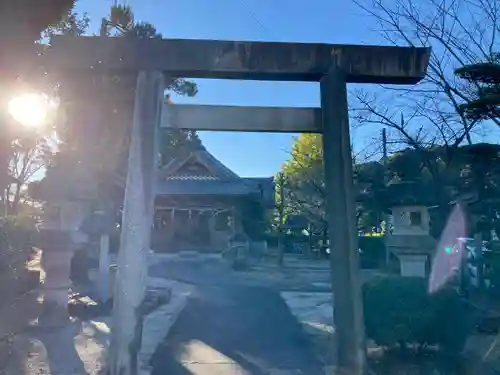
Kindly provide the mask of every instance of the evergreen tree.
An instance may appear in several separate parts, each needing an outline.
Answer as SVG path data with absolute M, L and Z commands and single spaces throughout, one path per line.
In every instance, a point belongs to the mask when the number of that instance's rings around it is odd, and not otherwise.
M 493 119 L 500 118 L 500 54 L 494 54 L 491 61 L 475 64 L 463 66 L 455 71 L 458 76 L 467 80 L 478 87 L 472 99 L 468 103 L 464 104 L 460 107 L 466 117 L 474 120 Z

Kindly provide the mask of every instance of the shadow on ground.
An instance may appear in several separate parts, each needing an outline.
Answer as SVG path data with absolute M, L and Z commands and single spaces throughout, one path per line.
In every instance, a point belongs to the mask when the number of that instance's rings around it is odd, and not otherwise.
M 203 374 L 247 374 L 258 375 L 278 373 L 283 374 L 303 374 L 314 375 L 322 373 L 322 367 L 301 327 L 277 292 L 270 289 L 260 287 L 228 286 L 212 286 L 201 287 L 191 299 L 164 343 L 159 347 L 152 360 L 153 375 L 167 374 L 172 375 Z

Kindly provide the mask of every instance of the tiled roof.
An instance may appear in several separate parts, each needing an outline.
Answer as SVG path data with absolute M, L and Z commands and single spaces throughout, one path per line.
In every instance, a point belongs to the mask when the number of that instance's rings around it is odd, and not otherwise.
M 205 195 L 252 196 L 265 202 L 269 205 L 274 205 L 274 182 L 272 177 L 258 178 L 243 178 L 238 176 L 218 160 L 203 147 L 201 147 L 182 158 L 176 159 L 165 166 L 158 172 L 158 179 L 155 185 L 155 195 Z M 194 174 L 186 174 L 179 170 L 188 162 L 196 162 L 201 164 L 205 167 L 207 174 L 198 175 Z M 124 187 L 125 181 L 125 177 L 118 174 L 115 177 L 117 183 Z
M 193 161 L 199 163 L 209 170 L 211 176 L 216 176 L 220 179 L 229 181 L 234 180 L 238 180 L 241 178 L 218 160 L 202 146 L 201 147 L 193 151 L 184 157 L 175 159 L 161 169 L 159 175 L 160 180 L 166 179 L 172 176 L 176 176 L 178 171 L 188 162 Z
M 188 181 L 213 181 L 218 180 L 220 179 L 216 176 L 208 176 L 200 175 L 202 176 L 184 175 L 175 175 L 171 176 L 168 176 L 163 179 L 166 181 L 173 181 L 177 180 Z

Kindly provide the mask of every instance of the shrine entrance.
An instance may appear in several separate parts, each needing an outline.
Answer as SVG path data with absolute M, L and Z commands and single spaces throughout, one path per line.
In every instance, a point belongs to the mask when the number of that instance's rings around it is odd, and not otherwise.
M 53 39 L 50 66 L 57 72 L 83 72 L 91 77 L 120 75 L 136 77 L 134 109 L 131 132 L 123 218 L 122 242 L 118 257 L 119 276 L 117 280 L 111 348 L 110 371 L 112 375 L 136 373 L 138 365 L 148 367 L 148 363 L 137 364 L 137 349 L 142 319 L 136 314 L 144 299 L 146 274 L 144 255 L 149 246 L 154 204 L 153 184 L 156 172 L 156 134 L 158 127 L 200 130 L 308 133 L 322 133 L 325 172 L 326 204 L 329 240 L 331 245 L 332 291 L 335 302 L 334 317 L 336 331 L 337 371 L 343 374 L 362 375 L 365 371 L 365 354 L 363 316 L 358 268 L 357 236 L 352 181 L 353 177 L 347 102 L 347 83 L 415 84 L 425 76 L 430 54 L 429 48 L 346 45 L 159 39 L 140 39 L 97 37 L 74 37 L 58 36 Z M 206 78 L 283 81 L 312 81 L 320 83 L 321 108 L 235 107 L 231 106 L 173 105 L 164 103 L 165 77 Z
M 191 250 L 211 252 L 218 252 L 225 247 L 227 238 L 232 232 L 232 210 L 218 210 L 210 208 L 205 209 L 199 208 L 173 208 L 157 208 L 155 212 L 155 218 L 152 239 L 152 249 L 157 252 L 175 252 L 185 250 Z

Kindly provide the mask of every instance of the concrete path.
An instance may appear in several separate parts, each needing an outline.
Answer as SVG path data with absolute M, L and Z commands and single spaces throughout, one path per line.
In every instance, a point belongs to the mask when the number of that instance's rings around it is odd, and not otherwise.
M 282 375 L 297 374 L 318 375 L 323 373 L 321 365 L 309 341 L 277 290 L 271 287 L 246 285 L 235 273 L 212 264 L 192 262 L 176 262 L 175 266 L 169 265 L 154 267 L 153 273 L 157 277 L 164 273 L 165 277 L 181 278 L 185 282 L 189 280 L 195 289 L 186 307 L 179 317 L 163 345 L 158 349 L 153 358 L 153 375 L 216 375 L 252 375 L 277 374 Z
M 159 349 L 153 358 L 153 375 L 167 374 L 172 375 L 207 375 L 218 374 L 223 375 L 250 374 L 254 375 L 275 374 L 303 374 L 314 375 L 322 373 L 321 366 L 301 328 L 277 292 L 267 289 L 256 287 L 207 286 L 201 289 L 190 301 L 174 326 L 163 346 Z

